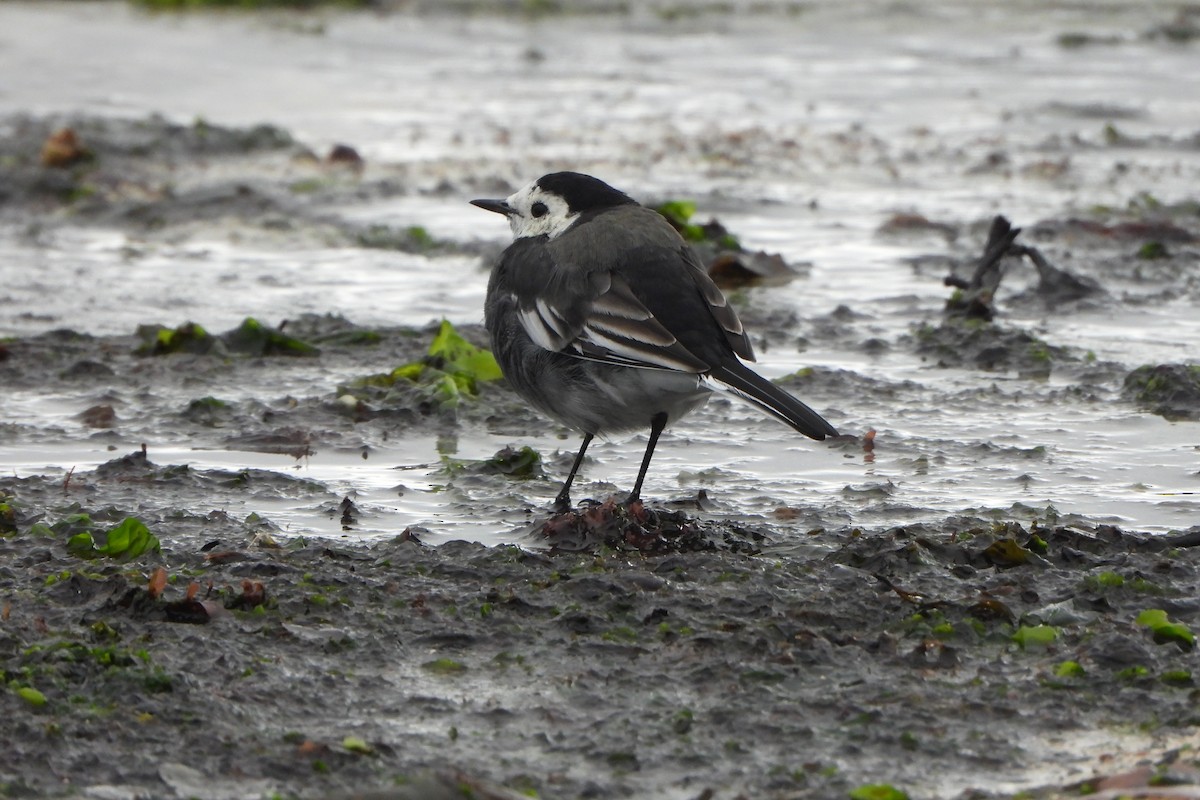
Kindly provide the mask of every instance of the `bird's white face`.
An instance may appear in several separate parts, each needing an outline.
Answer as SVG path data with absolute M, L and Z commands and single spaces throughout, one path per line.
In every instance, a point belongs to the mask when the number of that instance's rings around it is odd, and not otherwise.
M 507 215 L 515 239 L 545 235 L 552 240 L 569 228 L 579 216 L 578 212 L 572 213 L 566 200 L 559 195 L 541 188 L 534 182 L 507 198 L 506 203 L 513 211 Z

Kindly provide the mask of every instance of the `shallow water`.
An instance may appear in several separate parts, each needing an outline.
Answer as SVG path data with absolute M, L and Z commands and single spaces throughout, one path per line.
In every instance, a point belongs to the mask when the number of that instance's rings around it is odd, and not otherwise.
M 912 267 L 914 256 L 976 255 L 983 239 L 876 232 L 898 210 L 957 226 L 1003 212 L 1021 226 L 1106 205 L 1122 208 L 1146 191 L 1165 204 L 1193 198 L 1199 172 L 1194 48 L 1140 35 L 1158 22 L 1141 5 L 1021 3 L 987 11 L 972 3 L 840 4 L 791 15 L 704 16 L 669 23 L 651 14 L 523 20 L 490 17 L 326 15 L 303 18 L 140 14 L 121 4 L 54 5 L 0 4 L 0 110 L 205 119 L 218 124 L 276 123 L 319 151 L 344 141 L 405 182 L 404 194 L 326 210 L 352 221 L 424 226 L 436 239 L 505 241 L 504 224 L 464 202 L 563 166 L 595 172 L 642 199 L 691 196 L 748 244 L 812 266 L 807 278 L 746 293 L 746 312 L 795 310 L 801 323 L 759 347 L 762 372 L 776 378 L 806 367 L 851 371 L 860 381 L 811 386 L 806 398 L 846 433 L 879 432 L 873 462 L 843 448 L 809 443 L 746 409 L 717 402 L 675 427 L 658 452 L 646 493 L 668 499 L 701 489 L 744 514 L 768 514 L 781 505 L 811 509 L 814 523 L 882 528 L 967 512 L 1032 518 L 1058 513 L 1155 532 L 1199 523 L 1197 423 L 1165 421 L 1122 401 L 1113 382 L 1073 392 L 1088 376 L 1054 371 L 1048 378 L 935 366 L 901 344 L 921 322 L 936 322 L 947 294 L 940 267 Z M 479 321 L 486 274 L 476 258 L 241 240 L 218 228 L 172 241 L 114 229 L 58 227 L 30 235 L 24 226 L 0 238 L 0 335 L 26 335 L 64 326 L 96 335 L 130 333 L 139 323 L 195 321 L 219 332 L 250 316 L 274 322 L 306 312 L 338 313 L 364 325 Z M 512 537 L 525 512 L 484 519 L 471 515 L 472 498 L 442 494 L 436 436 L 380 444 L 368 462 L 328 448 L 304 461 L 198 448 L 161 431 L 154 458 L 208 469 L 245 465 L 292 470 L 328 485 L 331 496 L 350 493 L 375 514 L 359 533 L 392 533 L 412 523 L 430 528 L 435 541 L 465 537 L 493 543 Z M 1048 252 L 1061 265 L 1098 278 L 1115 298 L 1053 314 L 1000 302 L 1003 323 L 1124 367 L 1193 359 L 1200 349 L 1195 262 L 1176 259 L 1182 273 L 1142 281 L 1098 262 L 1114 253 L 1059 240 Z M 0 469 L 19 474 L 97 464 L 112 456 L 73 416 L 95 401 L 85 394 L 48 398 L 34 391 L 5 393 L 0 408 L 25 431 L 0 450 Z M 598 444 L 580 489 L 599 494 L 630 484 L 644 439 Z M 483 458 L 508 442 L 571 451 L 577 442 L 549 426 L 541 437 L 470 431 L 460 436 L 458 458 Z M 268 514 L 286 530 L 339 533 L 335 518 L 323 528 L 308 505 L 281 504 Z M 1059 33 L 1118 37 L 1120 44 L 1064 49 Z M 339 375 L 317 386 L 272 386 L 265 396 L 328 394 Z M 844 304 L 859 315 L 823 334 L 813 324 Z M 64 80 L 49 53 L 72 52 L 71 80 Z M 870 337 L 893 345 L 882 355 L 866 355 L 858 345 Z M 1110 122 L 1132 143 L 1111 145 L 1104 136 Z M 552 498 L 554 471 L 532 500 Z M 250 396 L 264 387 L 221 388 Z M 1123 244 L 1129 268 L 1138 242 Z

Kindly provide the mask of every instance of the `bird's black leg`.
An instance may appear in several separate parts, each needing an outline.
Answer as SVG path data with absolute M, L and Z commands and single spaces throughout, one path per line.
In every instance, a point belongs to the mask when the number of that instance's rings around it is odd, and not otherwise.
M 570 471 L 561 489 L 554 502 L 556 511 L 562 513 L 570 510 L 571 506 L 569 491 L 576 474 L 580 467 L 586 451 L 593 438 L 593 434 L 585 432 L 581 447 L 577 454 Z
M 650 435 L 637 480 L 632 493 L 626 501 L 631 503 L 640 499 L 640 492 L 659 437 L 666 425 L 668 417 L 664 411 L 652 416 Z

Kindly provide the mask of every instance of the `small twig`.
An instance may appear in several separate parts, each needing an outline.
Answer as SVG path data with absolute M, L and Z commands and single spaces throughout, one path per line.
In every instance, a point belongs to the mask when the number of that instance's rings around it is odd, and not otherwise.
M 885 576 L 879 573 L 874 573 L 873 576 L 881 583 L 900 597 L 904 601 L 915 605 L 919 604 L 924 597 L 921 593 L 905 590 L 901 588 Z
M 1003 258 L 1008 255 L 1021 229 L 1013 227 L 1005 217 L 998 215 L 993 220 L 983 252 L 970 279 L 966 281 L 956 276 L 950 276 L 944 282 L 959 289 L 959 294 L 947 302 L 945 312 L 946 316 L 991 320 L 995 313 L 993 302 L 995 293 L 1003 276 L 1001 266 Z
M 1103 288 L 1091 278 L 1076 275 L 1053 265 L 1037 248 L 1023 244 L 1010 247 L 1010 254 L 1027 258 L 1033 263 L 1039 274 L 1039 285 L 1036 292 L 1043 302 L 1051 305 L 1067 302 L 1103 292 Z
M 991 284 L 993 288 L 999 284 L 998 267 L 1003 257 L 1008 254 L 1021 230 L 1020 228 L 1013 228 L 1008 220 L 1002 215 L 997 215 L 993 220 L 985 245 L 984 252 L 977 263 L 976 269 L 970 283 L 970 288 L 979 289 Z
M 68 471 L 65 477 L 63 484 L 63 494 L 67 495 L 69 490 L 69 486 L 75 467 L 76 466 L 72 466 Z

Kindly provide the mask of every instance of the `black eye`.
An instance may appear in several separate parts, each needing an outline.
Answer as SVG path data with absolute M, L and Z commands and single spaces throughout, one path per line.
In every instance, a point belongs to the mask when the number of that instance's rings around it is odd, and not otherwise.
M 531 215 L 536 218 L 539 218 L 547 213 L 549 209 L 543 202 L 535 202 L 531 207 Z

